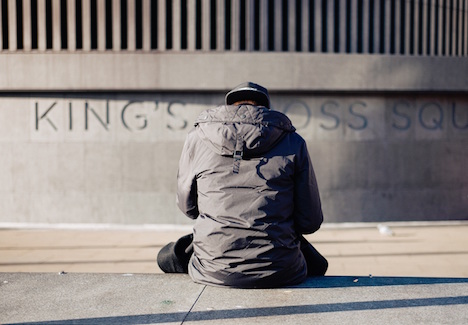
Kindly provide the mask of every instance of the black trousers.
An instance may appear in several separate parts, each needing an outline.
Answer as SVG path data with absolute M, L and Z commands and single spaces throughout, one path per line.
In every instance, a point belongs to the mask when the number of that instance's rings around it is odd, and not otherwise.
M 190 258 L 193 253 L 193 235 L 189 234 L 180 238 L 180 239 L 175 242 L 171 242 L 163 247 L 158 254 L 157 258 L 157 262 L 161 270 L 166 273 L 188 273 L 188 266 Z M 301 235 L 299 238 L 300 242 L 300 248 L 306 260 L 308 271 L 308 276 L 322 276 L 326 273 L 328 266 L 328 261 Z

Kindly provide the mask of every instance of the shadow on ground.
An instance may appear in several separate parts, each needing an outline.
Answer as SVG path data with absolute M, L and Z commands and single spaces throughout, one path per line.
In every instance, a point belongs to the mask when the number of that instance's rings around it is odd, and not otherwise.
M 460 283 L 468 283 L 468 278 L 447 278 L 425 277 L 375 277 L 371 276 L 358 276 L 354 277 L 350 276 L 328 276 L 317 278 L 309 278 L 301 284 L 291 288 L 330 288 L 345 287 L 384 286 L 407 285 L 426 285 L 437 284 Z
M 101 317 L 21 323 L 22 324 L 66 325 L 77 324 L 151 324 L 175 322 L 196 321 L 194 322 L 235 319 L 245 319 L 258 317 L 291 316 L 297 315 L 379 310 L 394 310 L 400 308 L 431 307 L 439 307 L 459 305 L 468 305 L 468 295 L 461 295 L 457 296 L 429 297 L 397 299 L 360 301 L 313 304 L 265 307 L 255 308 L 204 310 L 195 310 L 198 299 L 188 311 L 121 316 Z M 402 286 L 468 283 L 468 278 L 436 278 L 404 277 L 360 277 L 338 276 L 326 276 L 318 278 L 310 278 L 300 285 L 289 287 L 290 290 L 303 289 L 330 288 L 365 287 Z M 201 297 L 206 287 L 200 293 Z M 214 288 L 218 290 L 233 290 Z

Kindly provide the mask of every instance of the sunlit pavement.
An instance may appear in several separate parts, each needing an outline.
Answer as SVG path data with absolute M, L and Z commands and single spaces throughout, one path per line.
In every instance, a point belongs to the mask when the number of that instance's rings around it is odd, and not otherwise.
M 432 223 L 422 224 L 400 223 L 381 226 L 372 224 L 356 225 L 325 224 L 317 233 L 305 237 L 329 260 L 329 269 L 327 275 L 421 276 L 438 277 L 468 277 L 468 222 L 455 222 L 453 223 Z M 44 228 L 38 229 L 14 228 L 0 228 L 0 272 L 56 272 L 105 273 L 161 273 L 156 262 L 157 253 L 163 245 L 191 231 L 189 226 L 155 226 L 101 227 L 84 226 Z
M 188 275 L 153 274 L 160 273 L 154 258 L 162 245 L 178 238 L 191 230 L 186 227 L 95 227 L 88 227 L 60 227 L 37 229 L 12 228 L 0 230 L 0 323 L 5 324 L 199 324 L 414 324 L 468 324 L 468 240 L 466 223 L 434 224 L 423 225 L 404 224 L 360 227 L 345 225 L 326 225 L 316 234 L 307 237 L 330 261 L 329 273 L 324 277 L 310 278 L 300 285 L 286 288 L 249 290 L 212 287 L 194 283 Z

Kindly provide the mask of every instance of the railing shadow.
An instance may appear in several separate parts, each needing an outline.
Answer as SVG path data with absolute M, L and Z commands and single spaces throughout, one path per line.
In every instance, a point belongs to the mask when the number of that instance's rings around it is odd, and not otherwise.
M 423 285 L 438 284 L 461 283 L 468 283 L 468 278 L 452 278 L 430 277 L 385 277 L 379 276 L 375 277 L 371 276 L 327 276 L 314 278 L 314 277 L 309 278 L 304 282 L 299 285 L 291 287 L 294 288 L 302 288 L 306 289 L 311 288 L 326 288 L 349 287 L 367 287 L 403 285 Z
M 334 303 L 311 305 L 301 305 L 270 307 L 238 309 L 212 310 L 208 311 L 180 312 L 109 317 L 103 317 L 52 321 L 21 323 L 31 325 L 35 324 L 52 325 L 67 325 L 76 324 L 80 325 L 97 324 L 150 324 L 191 321 L 204 321 L 230 319 L 243 319 L 257 317 L 264 317 L 307 314 L 328 313 L 348 311 L 359 311 L 402 308 L 409 308 L 435 306 L 468 305 L 468 296 L 457 296 L 453 297 L 445 297 L 391 300 Z
M 263 317 L 312 314 L 390 309 L 405 308 L 463 305 L 468 305 L 468 296 L 455 296 L 426 298 L 356 301 L 348 302 L 300 305 L 278 306 L 254 308 L 230 309 L 213 310 L 146 314 L 123 316 L 101 317 L 21 323 L 29 325 L 37 324 L 52 325 L 62 324 L 66 325 L 77 324 L 81 325 L 94 324 L 152 324 L 176 322 L 182 323 L 186 321 L 205 321 L 235 319 L 245 319 L 259 317 Z M 326 276 L 317 278 L 310 278 L 301 285 L 293 286 L 288 288 L 294 289 L 327 288 L 365 286 L 421 285 L 460 283 L 468 283 L 468 278 L 431 278 L 409 277 L 360 277 L 338 276 Z

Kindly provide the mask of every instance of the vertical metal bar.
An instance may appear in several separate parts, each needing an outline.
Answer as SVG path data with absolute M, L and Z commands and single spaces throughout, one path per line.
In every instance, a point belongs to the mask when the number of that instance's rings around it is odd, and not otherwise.
M 260 51 L 264 52 L 268 51 L 268 0 L 260 0 L 260 23 L 259 21 L 260 27 Z
M 445 28 L 445 55 L 448 56 L 449 56 L 450 52 L 450 45 L 451 47 L 450 40 L 450 23 L 451 25 L 450 16 L 450 11 L 451 9 L 448 4 L 450 0 L 447 0 L 447 6 L 445 9 L 445 17 L 446 21 Z
M 142 26 L 143 24 L 142 33 L 143 31 L 142 40 L 142 45 L 143 51 L 150 51 L 151 49 L 151 4 L 150 0 L 143 0 L 142 3 Z
M 17 50 L 17 27 L 16 6 L 16 1 L 14 0 L 8 0 L 8 34 L 9 44 L 8 49 L 12 52 Z
M 106 19 L 105 0 L 97 0 L 97 27 L 98 31 L 97 32 L 98 50 L 101 51 L 105 51 L 106 47 Z
M 455 39 L 455 35 L 456 35 L 455 31 L 457 27 L 457 21 L 456 17 L 457 13 L 455 11 L 455 4 L 456 0 L 452 0 L 452 5 L 450 9 L 452 12 L 452 21 L 450 22 L 452 25 L 452 56 L 455 56 L 457 40 Z
M 401 18 L 401 1 L 397 0 L 395 0 L 395 20 L 394 24 L 395 28 L 394 34 L 395 40 L 394 38 L 395 50 L 395 54 L 400 54 L 401 48 Z
M 328 29 L 327 36 L 327 52 L 331 53 L 332 52 L 334 51 L 334 26 L 335 22 L 334 15 L 334 1 L 328 1 L 327 10 L 327 31 Z
M 431 9 L 430 7 L 431 13 L 429 18 L 431 29 L 431 34 L 428 40 L 430 43 L 430 51 L 429 55 L 434 57 L 435 53 L 435 39 L 437 31 L 436 28 L 435 24 L 436 16 L 436 11 L 435 0 L 432 0 L 431 3 Z
M 363 0 L 363 36 L 363 45 L 362 43 L 363 49 L 363 53 L 368 53 L 369 51 L 369 27 L 370 29 L 369 23 L 370 19 L 369 12 L 369 1 L 374 1 L 372 0 Z
M 457 56 L 460 56 L 463 51 L 462 50 L 462 34 L 463 36 L 462 29 L 462 18 L 463 20 L 462 6 L 460 2 L 462 2 L 465 0 L 457 0 L 457 8 L 456 13 L 458 16 L 458 26 L 456 27 L 458 32 L 458 41 L 457 39 L 458 44 L 457 49 L 458 47 Z
M 225 1 L 223 0 L 217 0 L 216 6 L 217 10 L 217 21 L 216 19 L 217 31 L 216 50 L 220 51 L 224 51 L 225 47 Z
M 440 56 L 442 55 L 443 43 L 443 9 L 441 5 L 441 0 L 438 0 L 438 8 L 437 6 L 438 14 L 437 12 L 438 18 L 438 29 L 437 33 L 438 37 L 438 47 L 437 51 L 439 57 Z
M 462 44 L 461 40 L 462 34 L 461 29 L 462 31 L 462 25 L 461 6 L 460 1 L 464 1 L 462 0 L 457 0 L 457 5 L 455 9 L 455 14 L 457 17 L 458 18 L 453 20 L 455 20 L 455 22 L 457 33 L 455 33 L 456 36 L 458 32 L 458 39 L 456 39 L 457 46 L 456 49 L 456 55 L 459 56 L 460 56 Z M 456 23 L 458 20 L 458 25 L 456 25 Z
M 375 0 L 374 3 L 374 10 L 373 14 L 374 22 L 374 36 L 372 41 L 373 45 L 374 53 L 379 53 L 380 49 L 380 41 L 381 43 L 380 36 L 380 0 Z
M 175 51 L 180 51 L 181 47 L 181 1 L 179 0 L 173 0 L 172 3 L 173 8 L 172 13 L 172 18 L 173 44 L 172 49 Z
M 282 29 L 282 1 L 280 0 L 275 0 L 274 5 L 274 30 L 275 28 L 274 37 L 274 50 L 277 51 L 282 51 L 282 40 L 283 36 Z
M 289 1 L 288 2 L 288 51 L 292 52 L 296 50 L 296 2 L 295 0 L 291 0 Z
M 240 47 L 240 4 L 239 0 L 232 0 L 231 3 L 232 8 L 231 9 L 232 16 L 231 17 L 231 50 L 234 51 L 238 51 Z
M 2 24 L 0 21 L 0 52 L 4 51 L 3 50 L 3 37 Z M 0 4 L 0 19 L 2 16 L 2 7 Z
M 205 51 L 209 51 L 210 49 L 210 1 L 208 0 L 202 0 L 202 49 Z
M 347 43 L 347 15 L 346 0 L 339 0 L 339 9 L 340 7 L 339 16 L 339 52 L 342 53 L 346 53 L 347 49 L 346 47 Z M 353 36 L 351 33 L 351 37 L 353 40 Z M 352 19 L 351 22 L 353 21 Z
M 166 51 L 166 0 L 158 0 L 158 11 L 157 9 L 158 15 L 158 50 L 161 51 Z M 194 0 L 192 1 L 195 2 Z
M 46 10 L 45 0 L 38 0 L 37 3 L 38 14 L 37 18 L 38 28 L 38 50 L 41 51 L 45 51 L 46 49 L 46 17 L 45 8 Z
M 120 0 L 113 0 L 112 3 L 112 39 L 113 51 L 117 51 L 116 52 L 121 50 L 121 11 Z
M 358 32 L 358 16 L 357 12 L 358 8 L 357 0 L 351 0 L 351 49 L 351 53 L 355 53 L 357 52 Z
M 452 52 L 452 56 L 455 56 L 456 54 L 456 42 L 457 44 L 456 35 L 456 0 L 452 0 L 451 13 L 452 18 L 451 22 L 452 34 L 452 41 L 451 46 Z
M 452 41 L 451 45 L 452 51 L 452 56 L 455 56 L 456 54 L 456 42 L 457 44 L 456 35 L 456 10 L 456 0 L 452 0 L 451 12 L 452 18 L 451 22 L 452 28 Z
M 435 40 L 437 32 L 435 23 L 436 19 L 436 15 L 435 0 L 432 0 L 431 3 L 430 8 L 431 12 L 430 17 L 427 18 L 429 19 L 431 26 L 431 28 L 429 32 L 429 49 L 430 47 L 429 53 L 430 57 L 435 55 Z
M 428 15 L 428 5 L 427 0 L 423 0 L 422 11 L 423 9 L 422 16 L 422 22 L 421 27 L 422 25 L 422 30 L 420 34 L 422 38 L 422 55 L 425 56 L 427 55 L 427 46 L 429 41 L 428 40 L 429 35 L 427 29 L 427 27 L 430 21 L 430 17 Z
M 434 21 L 436 20 L 438 21 L 437 28 L 434 25 L 434 42 L 437 38 L 437 44 L 434 43 L 434 52 L 435 55 L 439 56 L 441 55 L 442 43 L 442 10 L 440 2 L 440 0 L 433 0 Z
M 246 32 L 245 36 L 246 44 L 246 51 L 253 51 L 254 47 L 254 43 L 255 39 L 254 34 L 255 33 L 254 26 L 254 1 L 246 1 L 246 10 L 245 14 L 246 18 L 246 26 L 245 30 Z
M 464 16 L 463 20 L 465 23 L 465 38 L 464 36 L 465 42 L 465 51 L 464 49 L 465 56 L 468 56 L 468 0 L 464 0 L 464 9 L 465 9 L 463 14 Z
M 405 18 L 404 16 L 405 22 L 405 50 L 404 54 L 408 55 L 410 52 L 411 32 L 410 34 L 411 28 L 410 24 L 411 18 L 411 6 L 410 1 L 405 1 Z
M 301 5 L 301 13 L 302 17 L 301 22 L 302 26 L 301 27 L 301 48 L 302 52 L 309 52 L 309 42 L 310 34 L 309 29 L 310 19 L 309 14 L 310 10 L 310 5 L 309 0 L 302 0 Z
M 315 0 L 314 4 L 315 4 L 314 12 L 315 18 L 314 16 L 315 26 L 314 30 L 315 34 L 314 37 L 315 41 L 314 45 L 315 47 L 315 51 L 318 52 L 322 52 L 322 5 L 321 0 Z
M 187 49 L 190 51 L 194 51 L 196 46 L 196 1 L 194 0 L 188 0 L 187 3 Z
M 457 47 L 458 43 L 457 34 L 457 27 L 458 29 L 457 22 L 457 15 L 458 17 L 457 6 L 458 0 L 453 0 L 452 7 L 452 38 L 453 42 L 452 43 L 452 54 L 453 56 L 457 56 Z
M 444 37 L 443 30 L 444 26 L 443 25 L 443 17 L 444 17 L 443 13 L 442 0 L 435 0 L 438 1 L 438 8 L 437 6 L 438 14 L 437 12 L 438 18 L 438 47 L 437 52 L 438 50 L 438 56 L 442 56 L 443 54 L 443 46 L 444 48 L 443 37 Z
M 420 42 L 420 38 L 419 36 L 421 31 L 420 30 L 419 25 L 420 27 L 419 20 L 420 16 L 419 11 L 419 1 L 415 1 L 414 9 L 414 54 L 419 54 L 420 49 L 419 46 Z
M 31 51 L 32 44 L 31 29 L 31 4 L 30 0 L 28 1 L 23 1 L 23 14 L 22 12 L 23 18 L 23 47 L 24 51 Z M 1 16 L 1 8 L 0 10 L 0 18 Z M 1 34 L 1 26 L 0 28 L 0 36 Z
M 127 0 L 127 47 L 128 51 L 135 51 L 136 47 L 136 19 L 135 0 Z
M 90 7 L 90 0 L 82 0 L 82 20 L 83 42 L 83 51 L 90 51 L 91 47 L 91 21 L 90 16 L 91 18 Z
M 249 28 L 248 37 L 246 40 L 249 45 L 249 49 L 247 50 L 254 51 L 255 49 L 255 42 L 256 38 L 255 25 L 255 21 L 256 17 L 255 12 L 255 1 L 248 1 L 246 2 L 247 6 L 247 15 L 246 17 L 248 21 Z M 260 37 L 260 32 L 258 36 Z
M 52 9 L 52 47 L 54 51 L 60 51 L 61 49 L 61 35 L 60 14 L 60 1 L 51 1 Z
M 385 31 L 384 33 L 385 37 L 385 46 L 384 44 L 385 49 L 385 53 L 388 54 L 390 53 L 391 35 L 391 1 L 389 1 L 391 0 L 385 1 L 385 16 L 380 19 L 384 19 L 385 23 L 384 25 Z
M 351 12 L 350 14 L 351 20 L 350 25 L 351 31 L 350 36 L 351 34 L 350 47 L 350 52 L 352 53 L 356 53 L 357 51 L 358 32 L 357 27 L 357 22 L 358 24 L 357 17 L 357 0 L 352 0 L 350 1 L 351 9 L 350 7 Z
M 72 52 L 76 50 L 76 15 L 75 0 L 67 0 L 67 37 L 68 43 L 67 47 L 68 51 Z

